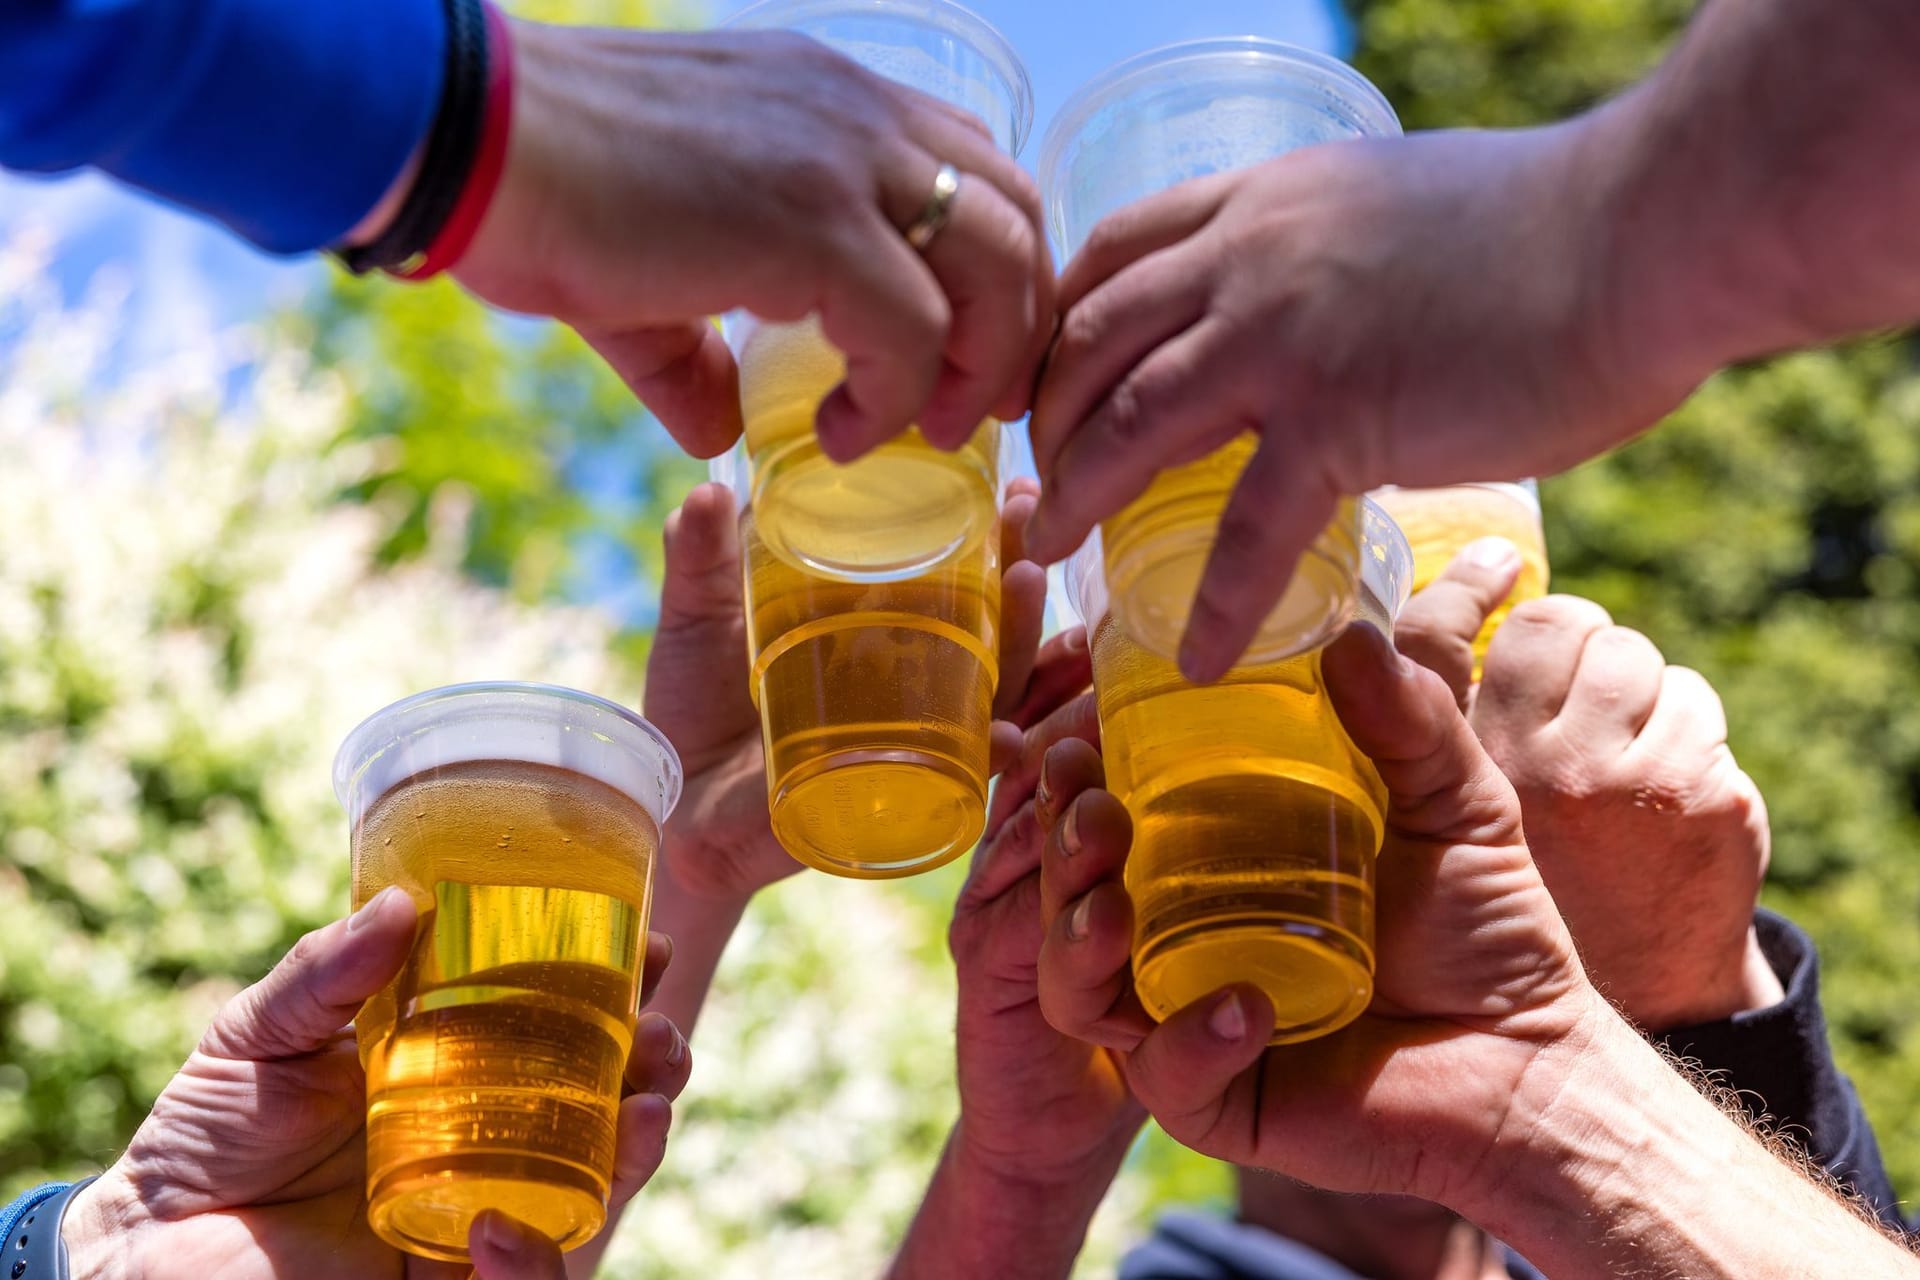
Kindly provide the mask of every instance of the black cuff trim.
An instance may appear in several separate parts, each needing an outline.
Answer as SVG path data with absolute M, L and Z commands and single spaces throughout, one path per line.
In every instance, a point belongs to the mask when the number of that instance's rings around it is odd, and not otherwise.
M 482 0 L 443 0 L 448 26 L 445 74 L 441 101 L 413 187 L 390 226 L 372 243 L 339 251 L 339 260 L 356 275 L 378 270 L 402 271 L 426 253 L 449 219 L 472 172 L 482 139 L 489 80 L 489 57 L 486 16 Z

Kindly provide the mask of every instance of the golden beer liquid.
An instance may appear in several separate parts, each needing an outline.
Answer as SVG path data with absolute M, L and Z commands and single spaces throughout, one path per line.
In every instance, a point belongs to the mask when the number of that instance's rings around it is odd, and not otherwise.
M 1371 999 L 1374 956 L 1374 865 L 1382 842 L 1385 795 L 1378 773 L 1347 737 L 1323 689 L 1319 650 L 1275 663 L 1240 667 L 1213 686 L 1186 683 L 1172 663 L 1140 648 L 1108 616 L 1095 627 L 1092 654 L 1108 784 L 1132 815 L 1135 837 L 1125 876 L 1135 913 L 1134 970 L 1137 993 L 1150 1015 L 1161 1020 L 1232 982 L 1250 982 L 1266 993 L 1276 1012 L 1274 1044 L 1310 1039 L 1334 1031 L 1359 1015 Z
M 1153 651 L 1169 657 L 1176 655 L 1228 498 L 1257 447 L 1258 437 L 1249 432 L 1199 460 L 1160 472 L 1144 494 L 1102 524 L 1105 575 L 1114 617 L 1135 639 Z M 1332 522 L 1300 559 L 1286 592 L 1262 625 L 1243 661 L 1268 661 L 1313 648 L 1333 637 L 1350 618 L 1356 603 L 1359 560 L 1359 525 L 1357 503 L 1343 500 Z
M 761 712 L 773 830 L 783 846 L 801 862 L 845 877 L 890 878 L 932 869 L 971 849 L 984 827 L 989 733 L 997 669 L 1000 586 L 997 537 L 983 534 L 937 568 L 909 580 L 865 584 L 839 582 L 800 572 L 771 553 L 758 534 L 756 513 L 741 515 L 754 701 Z
M 353 901 L 357 907 L 391 883 L 406 888 L 422 912 L 414 950 L 399 977 L 363 1006 L 356 1023 L 368 1090 L 367 1152 L 369 1221 L 384 1241 L 423 1256 L 463 1262 L 472 1218 L 487 1208 L 502 1211 L 568 1248 L 588 1241 L 604 1224 L 614 1157 L 617 1104 L 634 1030 L 658 827 L 638 802 L 596 780 L 546 765 L 484 760 L 445 766 L 398 783 L 368 809 L 354 835 Z
M 1389 487 L 1371 495 L 1398 524 L 1408 540 L 1415 558 L 1413 591 L 1417 593 L 1437 578 L 1466 546 L 1484 537 L 1500 536 L 1515 544 L 1523 557 L 1523 567 L 1511 593 L 1488 618 L 1474 644 L 1475 676 L 1477 680 L 1492 636 L 1517 604 L 1545 596 L 1549 581 L 1549 564 L 1538 504 L 1522 486 L 1503 484 L 1469 484 L 1426 489 Z
M 796 567 L 842 579 L 873 581 L 911 576 L 939 563 L 995 531 L 997 516 L 999 426 L 987 422 L 955 453 L 935 449 L 914 428 L 848 465 L 835 464 L 820 450 L 814 433 L 819 402 L 845 377 L 845 361 L 812 320 L 786 325 L 761 325 L 752 332 L 739 354 L 743 416 L 754 479 L 752 505 L 767 547 Z

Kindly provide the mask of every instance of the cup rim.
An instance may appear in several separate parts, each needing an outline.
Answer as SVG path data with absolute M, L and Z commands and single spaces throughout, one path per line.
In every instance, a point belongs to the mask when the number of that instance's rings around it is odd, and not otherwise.
M 1347 62 L 1319 51 L 1267 37 L 1246 35 L 1205 38 L 1171 43 L 1130 56 L 1106 68 L 1075 90 L 1057 111 L 1042 141 L 1035 172 L 1043 192 L 1053 190 L 1068 144 L 1082 133 L 1093 114 L 1171 68 L 1207 63 L 1271 61 L 1306 79 L 1330 82 L 1353 94 L 1371 136 L 1398 136 L 1403 130 L 1395 110 L 1380 89 Z
M 407 737 L 454 721 L 459 716 L 446 714 L 447 708 L 454 707 L 469 715 L 535 702 L 587 712 L 585 726 L 657 770 L 661 786 L 661 812 L 652 816 L 663 826 L 681 798 L 684 769 L 675 747 L 659 729 L 639 714 L 609 699 L 569 687 L 540 682 L 499 680 L 466 682 L 426 690 L 396 701 L 366 717 L 344 738 L 333 759 L 332 780 L 337 801 L 351 810 L 353 788 L 360 777 L 387 748 Z M 630 798 L 648 808 L 644 796 Z
M 1011 98 L 1013 131 L 1009 154 L 1017 157 L 1031 137 L 1034 120 L 1035 98 L 1030 75 L 1013 42 L 982 15 L 953 0 L 756 0 L 718 24 L 724 29 L 797 29 L 803 21 L 844 16 L 877 15 L 918 22 L 927 27 L 942 30 L 966 42 L 985 58 L 999 74 Z
M 1412 549 L 1398 523 L 1371 496 L 1363 495 L 1357 501 L 1360 528 L 1360 576 L 1381 590 L 1375 590 L 1390 618 L 1396 619 L 1409 598 L 1413 567 Z M 1110 599 L 1105 578 L 1103 534 L 1098 525 L 1064 564 L 1063 577 L 1069 605 L 1090 635 L 1110 611 Z

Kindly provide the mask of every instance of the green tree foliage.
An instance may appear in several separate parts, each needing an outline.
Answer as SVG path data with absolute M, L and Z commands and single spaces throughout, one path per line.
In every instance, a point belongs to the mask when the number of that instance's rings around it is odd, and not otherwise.
M 1821 945 L 1828 1012 L 1843 1061 L 1860 1087 L 1899 1185 L 1912 1195 L 1920 1180 L 1920 1024 L 1911 990 L 1920 964 L 1920 498 L 1920 387 L 1911 340 L 1878 339 L 1732 371 L 1712 381 L 1654 435 L 1544 486 L 1556 588 L 1596 598 L 1621 622 L 1646 631 L 1673 661 L 1698 667 L 1724 695 L 1736 752 L 1768 798 L 1775 838 L 1768 901 L 1810 927 Z M 1353 0 L 1359 67 L 1384 89 L 1410 127 L 1525 125 L 1571 114 L 1631 82 L 1657 61 L 1693 8 L 1689 0 Z

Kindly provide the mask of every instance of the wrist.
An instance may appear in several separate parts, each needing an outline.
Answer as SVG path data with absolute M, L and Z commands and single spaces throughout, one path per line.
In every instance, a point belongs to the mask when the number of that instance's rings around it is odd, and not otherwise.
M 1759 941 L 1757 930 L 1750 926 L 1747 931 L 1740 985 L 1740 1007 L 1732 1013 L 1749 1012 L 1771 1008 L 1784 1002 L 1787 996 L 1784 984 L 1767 957 Z
M 1068 1276 L 1083 1244 L 1089 1224 L 1125 1154 L 1127 1144 L 1120 1145 L 1116 1157 L 1083 1162 L 1082 1175 L 1069 1179 L 1025 1178 L 987 1157 L 968 1139 L 964 1115 L 951 1132 L 924 1199 L 889 1273 L 900 1280 L 992 1275 L 1004 1280 L 1051 1280 Z
M 1511 1088 L 1502 1090 L 1500 1102 L 1477 1108 L 1482 1124 L 1468 1121 L 1456 1140 L 1437 1143 L 1441 1156 L 1434 1171 L 1439 1184 L 1412 1188 L 1414 1193 L 1443 1204 L 1502 1239 L 1513 1220 L 1551 1219 L 1556 1214 L 1574 1213 L 1587 1179 L 1605 1165 L 1607 1121 L 1594 1115 L 1594 1100 L 1622 1092 L 1622 1055 L 1643 1054 L 1657 1062 L 1658 1056 L 1598 992 L 1588 988 L 1581 998 L 1585 1003 L 1566 1033 L 1538 1049 Z
M 375 241 L 389 229 L 409 195 L 419 174 L 424 147 L 416 147 L 399 173 L 373 208 L 341 238 L 341 247 L 349 249 L 361 247 Z
M 1595 375 L 1613 386 L 1635 431 L 1651 425 L 1729 360 L 1727 332 L 1733 306 L 1691 256 L 1673 225 L 1653 209 L 1647 191 L 1651 181 L 1673 181 L 1661 157 L 1655 84 L 1648 83 L 1560 127 L 1568 130 L 1570 144 L 1559 149 L 1564 167 L 1559 177 L 1575 206 L 1573 255 L 1582 265 L 1589 350 L 1594 353 Z
M 71 1280 L 133 1280 L 139 1273 L 130 1239 L 138 1221 L 137 1200 L 111 1169 L 76 1192 L 61 1221 L 60 1228 Z

